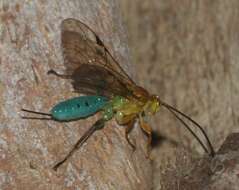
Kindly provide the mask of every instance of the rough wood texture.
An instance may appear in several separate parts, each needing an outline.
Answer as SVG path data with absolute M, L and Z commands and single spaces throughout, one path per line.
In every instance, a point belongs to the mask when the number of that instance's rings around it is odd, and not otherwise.
M 146 1 L 142 0 L 132 1 L 124 0 L 122 3 L 129 31 L 129 37 L 133 58 L 140 83 L 148 89 L 160 95 L 163 100 L 185 112 L 201 124 L 207 132 L 216 149 L 218 149 L 228 134 L 238 129 L 239 119 L 238 121 L 239 105 L 238 99 L 239 79 L 239 53 L 239 2 L 236 0 L 228 1 L 220 0 L 216 1 L 202 0 L 194 0 L 196 1 L 184 0 L 180 1 L 174 0 L 158 0 Z M 201 149 L 196 142 L 179 124 L 167 113 L 162 109 L 158 117 L 152 122 L 155 129 L 159 131 L 161 135 L 171 139 L 171 143 L 164 142 L 155 150 L 154 169 L 155 190 L 165 186 L 160 176 L 168 166 L 175 166 L 177 155 L 187 163 L 187 156 L 180 156 L 180 152 L 188 152 L 186 151 L 175 151 L 175 141 L 178 142 L 177 146 L 183 146 L 187 149 L 191 149 L 190 154 L 193 158 L 199 156 L 191 153 L 197 152 L 202 153 Z M 174 177 L 167 179 L 171 182 Z M 175 171 L 180 172 L 177 166 Z
M 186 156 L 181 153 L 181 159 L 177 159 L 177 168 L 172 168 L 166 172 L 163 176 L 162 180 L 164 180 L 162 189 L 166 189 L 201 190 L 203 189 L 208 190 L 214 190 L 212 189 L 221 190 L 237 190 L 239 185 L 238 175 L 239 161 L 239 133 L 231 133 L 226 139 L 214 158 L 212 159 L 208 157 L 206 158 L 195 160 L 196 159 L 187 162 L 182 158 Z M 175 180 L 169 180 L 173 178 Z
M 67 123 L 59 123 L 52 121 L 38 121 L 22 120 L 20 111 L 22 107 L 46 112 L 58 101 L 75 96 L 69 82 L 46 74 L 49 69 L 64 70 L 60 45 L 60 24 L 63 19 L 71 17 L 83 21 L 96 31 L 125 69 L 131 70 L 128 63 L 128 53 L 125 32 L 122 26 L 117 3 L 110 0 L 91 1 L 83 0 L 60 1 L 56 0 L 48 1 L 35 1 L 13 0 L 0 2 L 0 57 L 0 102 L 1 106 L 0 121 L 0 189 L 88 189 L 92 190 L 97 189 L 101 190 L 114 189 L 149 189 L 151 182 L 150 162 L 145 156 L 145 138 L 141 131 L 137 129 L 133 130 L 132 139 L 137 145 L 137 149 L 134 153 L 124 138 L 124 128 L 116 125 L 114 121 L 108 123 L 104 129 L 98 132 L 56 172 L 51 167 L 65 155 L 88 127 L 95 121 L 96 117 L 82 121 Z

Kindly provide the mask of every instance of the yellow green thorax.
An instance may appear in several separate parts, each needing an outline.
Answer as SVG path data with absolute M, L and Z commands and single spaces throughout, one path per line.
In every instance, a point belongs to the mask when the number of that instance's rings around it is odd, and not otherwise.
M 104 108 L 103 111 L 103 116 L 105 120 L 109 120 L 114 117 L 119 124 L 125 124 L 134 119 L 143 113 L 145 114 L 143 115 L 151 115 L 155 114 L 158 110 L 160 105 L 158 97 L 153 95 L 149 98 L 144 100 L 139 100 L 134 98 L 130 99 L 127 99 L 123 97 L 119 96 L 114 97 Z

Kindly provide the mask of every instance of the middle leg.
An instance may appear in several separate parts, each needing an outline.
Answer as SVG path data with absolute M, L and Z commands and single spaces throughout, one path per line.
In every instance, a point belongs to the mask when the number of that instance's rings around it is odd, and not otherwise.
M 63 79 L 71 79 L 71 75 L 66 75 L 57 73 L 55 70 L 52 69 L 48 71 L 47 74 L 50 75 L 54 75 Z
M 135 151 L 136 147 L 130 140 L 129 138 L 129 134 L 133 128 L 134 126 L 135 120 L 132 120 L 128 123 L 127 123 L 125 131 L 125 137 L 130 146 L 132 147 L 133 151 Z

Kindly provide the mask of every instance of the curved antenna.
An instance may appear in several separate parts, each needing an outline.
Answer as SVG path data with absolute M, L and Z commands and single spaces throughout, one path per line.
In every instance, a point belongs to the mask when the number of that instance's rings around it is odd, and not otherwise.
M 31 117 L 21 116 L 22 119 L 28 119 L 43 120 L 53 120 L 52 117 L 52 115 L 48 113 L 34 111 L 25 109 L 22 109 L 20 110 L 28 113 L 36 114 L 40 115 L 49 116 L 49 118 L 45 117 L 46 118 L 42 117 Z
M 196 139 L 202 147 L 204 150 L 206 152 L 212 156 L 210 157 L 214 157 L 215 153 L 214 149 L 206 133 L 202 127 L 195 121 L 191 118 L 177 109 L 167 104 L 168 103 L 161 102 L 161 106 L 162 105 L 166 108 L 182 123 Z M 201 131 L 207 142 L 207 144 L 209 148 L 209 151 L 208 149 L 200 139 L 185 122 L 175 113 L 177 113 L 179 114 L 191 122 Z

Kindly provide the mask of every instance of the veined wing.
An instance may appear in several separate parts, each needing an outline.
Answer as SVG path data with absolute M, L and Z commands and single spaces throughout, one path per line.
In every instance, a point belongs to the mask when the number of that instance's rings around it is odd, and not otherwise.
M 120 80 L 113 74 L 108 70 L 103 67 L 96 65 L 85 64 L 81 64 L 73 73 L 71 79 L 72 77 L 73 81 L 72 84 L 74 89 L 78 92 L 86 94 L 93 94 L 102 95 L 107 97 L 111 97 L 115 95 L 126 96 L 126 97 L 134 95 L 133 94 L 133 93 L 127 86 L 127 85 Z
M 64 59 L 64 63 L 66 67 L 66 75 L 71 76 L 73 82 L 73 86 L 75 90 L 81 93 L 100 94 L 107 96 L 119 95 L 126 96 L 130 96 L 133 92 L 134 88 L 136 85 L 133 81 L 120 66 L 119 64 L 113 57 L 100 39 L 93 30 L 83 23 L 78 20 L 70 18 L 63 21 L 62 24 L 62 44 Z

